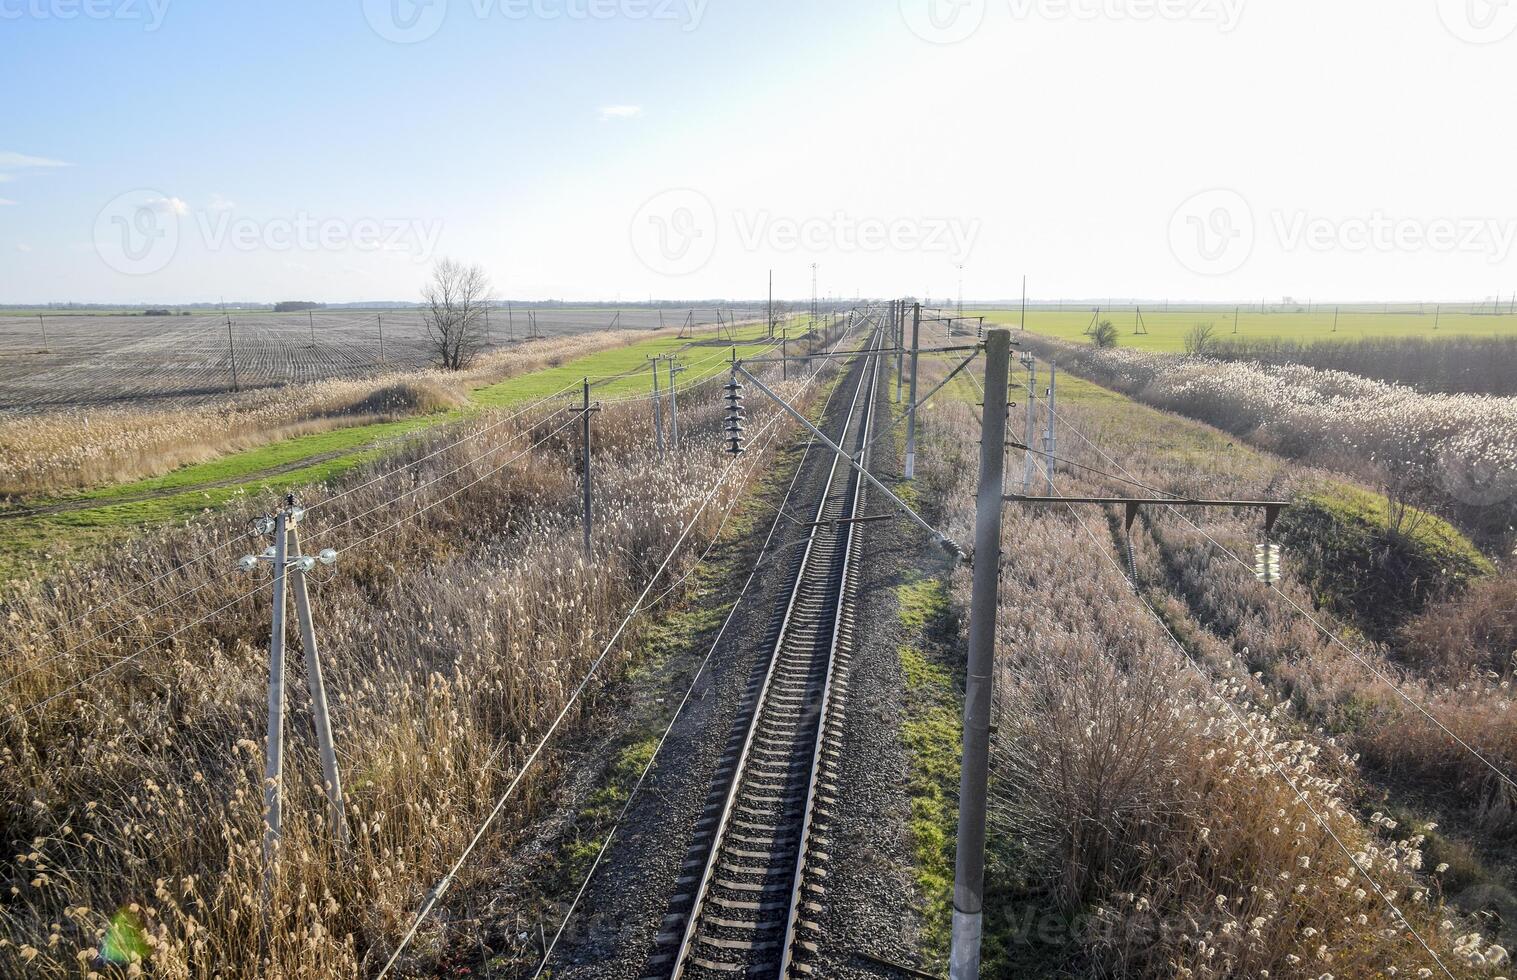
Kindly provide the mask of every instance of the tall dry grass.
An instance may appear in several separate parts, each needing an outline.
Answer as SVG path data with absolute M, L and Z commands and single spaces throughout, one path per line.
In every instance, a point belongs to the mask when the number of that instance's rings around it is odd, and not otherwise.
M 1517 398 L 1462 394 L 1430 394 L 1352 374 L 1302 366 L 1235 362 L 1131 350 L 1104 350 L 1029 336 L 1025 342 L 1088 377 L 1162 409 L 1178 412 L 1214 425 L 1276 453 L 1333 469 L 1449 518 L 1488 543 L 1509 541 L 1517 524 Z
M 178 468 L 295 436 L 458 408 L 466 402 L 468 390 L 631 341 L 626 335 L 604 332 L 530 342 L 485 356 L 464 372 L 408 371 L 355 379 L 338 379 L 232 394 L 213 404 L 137 406 L 31 413 L 0 417 L 0 498 L 22 498 L 154 477 Z
M 1180 600 L 1194 582 L 1157 588 L 1160 611 L 1184 641 L 1184 654 L 1133 595 L 1113 561 L 1120 523 L 1089 511 L 1090 537 L 1068 511 L 1027 512 L 1012 508 L 1003 534 L 993 768 L 996 849 L 1016 852 L 1032 907 L 1053 910 L 1033 933 L 1018 928 L 1016 909 L 987 909 L 989 930 L 1026 950 L 1041 944 L 1058 969 L 1075 976 L 1308 977 L 1358 978 L 1443 975 L 1354 864 L 1362 866 L 1457 976 L 1497 976 L 1507 953 L 1441 903 L 1440 870 L 1423 866 L 1424 829 L 1355 813 L 1364 783 L 1351 748 L 1324 734 L 1288 694 L 1250 670 L 1259 631 L 1278 641 L 1267 656 L 1304 667 L 1322 651 L 1299 626 L 1252 613 L 1269 599 L 1242 590 L 1213 591 L 1207 613 L 1235 612 L 1233 623 L 1210 618 Z M 978 425 L 967 406 L 944 404 L 931 413 L 924 462 L 932 496 L 944 503 L 949 532 L 965 539 L 971 530 Z M 1161 435 L 1129 412 L 1120 424 L 1129 439 L 1153 441 Z M 1115 489 L 1068 473 L 1059 475 L 1060 490 L 1073 493 Z M 1090 432 L 1110 423 L 1066 405 L 1070 420 Z M 956 578 L 958 601 L 968 603 L 967 576 Z M 1067 441 L 1064 454 L 1086 459 Z
M 243 542 L 145 587 L 162 571 L 241 536 L 248 518 L 275 506 L 270 499 L 247 500 L 232 513 L 142 540 L 112 563 L 72 568 L 9 593 L 1 600 L 0 826 L 13 849 L 0 888 L 0 974 L 10 976 L 142 975 L 167 978 L 250 977 L 321 978 L 371 976 L 522 763 L 729 461 L 719 451 L 720 405 L 714 383 L 681 398 L 682 451 L 660 460 L 651 445 L 645 404 L 612 405 L 595 419 L 596 551 L 590 562 L 579 551 L 577 425 L 547 411 L 499 426 L 495 415 L 409 446 L 402 457 L 344 479 L 347 494 L 313 510 L 301 528 L 307 550 L 356 542 L 406 516 L 410 519 L 318 573 L 313 598 L 354 834 L 352 853 L 343 853 L 328 833 L 297 649 L 292 645 L 283 868 L 273 892 L 273 927 L 262 932 L 260 854 L 269 599 L 266 572 L 249 577 L 230 571 Z M 400 975 L 430 975 L 452 940 L 436 923 L 456 917 L 554 788 L 563 757 L 551 750 L 523 785 L 405 961 Z M 670 574 L 674 581 L 769 457 L 755 451 L 718 493 Z M 571 732 L 595 715 L 601 691 L 627 668 L 638 642 L 635 628 L 570 718 Z M 497 473 L 491 470 L 538 439 L 543 445 Z M 131 598 L 99 613 L 88 609 L 131 588 Z M 463 431 L 479 438 L 427 459 Z M 399 463 L 423 460 L 414 469 L 383 476 Z M 756 426 L 771 412 L 752 404 Z
M 1284 339 L 1250 340 L 1225 337 L 1213 341 L 1206 352 L 1219 359 L 1253 361 L 1274 364 L 1298 364 L 1323 370 L 1342 371 L 1413 388 L 1424 393 L 1455 393 L 1506 396 L 1517 395 L 1517 338 L 1450 336 L 1442 338 L 1421 337 L 1373 338 L 1303 342 Z

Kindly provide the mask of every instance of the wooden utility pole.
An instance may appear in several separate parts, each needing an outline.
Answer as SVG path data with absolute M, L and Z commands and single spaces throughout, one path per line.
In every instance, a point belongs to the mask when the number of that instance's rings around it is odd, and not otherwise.
M 50 353 L 50 346 L 44 316 L 40 313 L 38 316 L 42 336 L 44 353 Z
M 308 308 L 308 326 L 310 334 L 311 347 L 315 348 L 314 323 L 314 319 L 313 310 Z
M 386 364 L 384 349 L 383 326 L 382 314 L 377 314 L 378 326 L 379 354 L 379 359 L 382 366 Z
M 979 976 L 981 939 L 983 930 L 984 876 L 989 750 L 1001 542 L 1010 347 L 1010 333 L 1003 328 L 987 331 L 985 390 L 979 483 L 977 497 L 961 771 L 950 967 L 950 980 L 976 980 Z
M 233 392 L 240 391 L 233 338 L 233 334 L 232 323 L 229 315 L 222 306 L 226 321 Z

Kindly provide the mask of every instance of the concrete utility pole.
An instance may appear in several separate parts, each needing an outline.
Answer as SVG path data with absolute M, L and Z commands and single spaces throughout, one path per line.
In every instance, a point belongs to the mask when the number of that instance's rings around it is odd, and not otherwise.
M 1047 391 L 1047 406 L 1048 416 L 1044 440 L 1044 446 L 1046 459 L 1047 491 L 1050 496 L 1055 495 L 1054 479 L 1057 450 L 1057 442 L 1055 426 L 1056 412 L 1056 389 L 1057 371 L 1056 364 L 1050 360 L 1049 368 L 1050 372 L 1049 385 Z
M 315 348 L 314 323 L 313 311 L 308 308 L 308 326 L 310 334 L 311 347 Z
M 896 347 L 896 381 L 895 402 L 899 404 L 902 396 L 904 369 L 904 300 L 899 300 L 892 303 L 893 328 Z
M 981 939 L 983 928 L 984 870 L 989 750 L 1001 538 L 1010 348 L 1010 332 L 1004 329 L 993 329 L 987 332 L 985 394 L 975 532 L 963 740 L 950 968 L 950 980 L 974 980 L 979 977 Z
M 293 590 L 305 657 L 315 732 L 323 769 L 323 784 L 329 803 L 329 819 L 334 839 L 345 848 L 350 840 L 334 740 L 305 577 L 319 562 L 330 565 L 337 560 L 336 552 L 326 548 L 317 558 L 301 555 L 296 527 L 304 513 L 292 495 L 286 497 L 286 506 L 272 516 L 257 521 L 258 533 L 273 533 L 273 544 L 260 555 L 247 555 L 237 562 L 242 570 L 252 572 L 263 560 L 273 564 L 273 600 L 271 627 L 264 816 L 263 863 L 264 877 L 262 891 L 265 916 L 269 915 L 279 869 L 282 834 L 284 724 L 286 693 L 286 593 Z
M 921 303 L 914 305 L 913 317 L 912 340 L 906 455 L 904 474 L 906 479 L 913 479 L 915 474 L 917 398 L 919 350 L 919 338 L 921 319 Z
M 378 327 L 379 359 L 382 366 L 386 364 L 384 349 L 383 326 L 382 314 L 377 314 Z
M 263 886 L 264 910 L 267 917 L 274 891 L 282 833 L 282 785 L 285 689 L 286 575 L 288 512 L 283 510 L 275 518 L 273 554 L 272 558 L 274 567 L 272 627 L 269 660 L 270 671 L 269 680 L 264 813 L 265 825 L 262 854 L 264 874 Z
M 50 346 L 44 316 L 40 313 L 38 317 L 42 335 L 44 353 L 50 353 Z
M 294 596 L 306 665 L 308 690 L 311 700 L 315 733 L 323 770 L 324 786 L 329 801 L 329 822 L 334 837 L 344 849 L 350 844 L 349 830 L 345 815 L 345 805 L 326 693 L 305 577 L 315 561 L 302 556 L 296 523 L 290 522 L 287 528 L 287 552 L 297 556 L 291 563 L 291 590 Z
M 670 355 L 668 359 L 669 363 L 669 394 L 671 427 L 670 436 L 670 449 L 677 449 L 679 442 L 679 430 L 677 400 L 677 376 L 685 370 L 678 367 L 674 356 Z
M 582 436 L 583 457 L 582 463 L 583 513 L 583 525 L 584 547 L 587 558 L 592 555 L 593 541 L 592 535 L 593 523 L 592 509 L 591 430 L 591 421 L 590 382 L 586 376 L 583 381 Z
M 662 404 L 660 395 L 659 368 L 658 357 L 650 358 L 653 370 L 653 383 L 652 396 L 657 448 L 660 455 L 664 453 L 665 447 Z
M 1036 471 L 1035 455 L 1032 449 L 1034 442 L 1036 430 L 1036 360 L 1028 354 L 1023 356 L 1023 363 L 1028 369 L 1024 444 L 1028 447 L 1024 463 L 1023 494 L 1030 494 Z
M 788 380 L 788 331 L 782 331 L 782 380 Z

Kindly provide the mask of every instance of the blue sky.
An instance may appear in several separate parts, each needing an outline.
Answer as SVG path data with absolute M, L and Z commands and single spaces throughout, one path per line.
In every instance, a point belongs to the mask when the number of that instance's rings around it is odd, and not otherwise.
M 484 264 L 502 297 L 592 299 L 760 295 L 772 266 L 781 296 L 807 296 L 814 261 L 825 293 L 953 293 L 961 276 L 969 296 L 1013 296 L 1026 272 L 1041 296 L 1471 298 L 1517 289 L 1517 192 L 1509 173 L 1517 143 L 1498 115 L 1517 56 L 1502 10 L 1468 24 L 1443 0 L 880 0 L 365 0 L 0 0 L 0 239 L 0 302 L 412 299 L 433 260 L 444 255 Z M 161 250 L 123 249 L 139 233 Z

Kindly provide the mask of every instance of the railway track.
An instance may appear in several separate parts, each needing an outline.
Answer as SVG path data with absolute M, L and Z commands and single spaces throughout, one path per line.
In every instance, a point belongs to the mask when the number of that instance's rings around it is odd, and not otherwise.
M 851 467 L 834 456 L 782 614 L 770 626 L 768 667 L 746 692 L 739 716 L 748 718 L 728 744 L 686 860 L 681 885 L 645 974 L 660 980 L 810 976 L 818 929 L 812 917 L 825 893 L 827 862 L 825 831 L 840 748 L 839 731 L 855 629 L 854 612 L 859 560 L 859 524 L 843 523 L 861 515 L 866 484 Z M 867 460 L 881 359 L 871 356 L 862 366 L 838 444 Z

